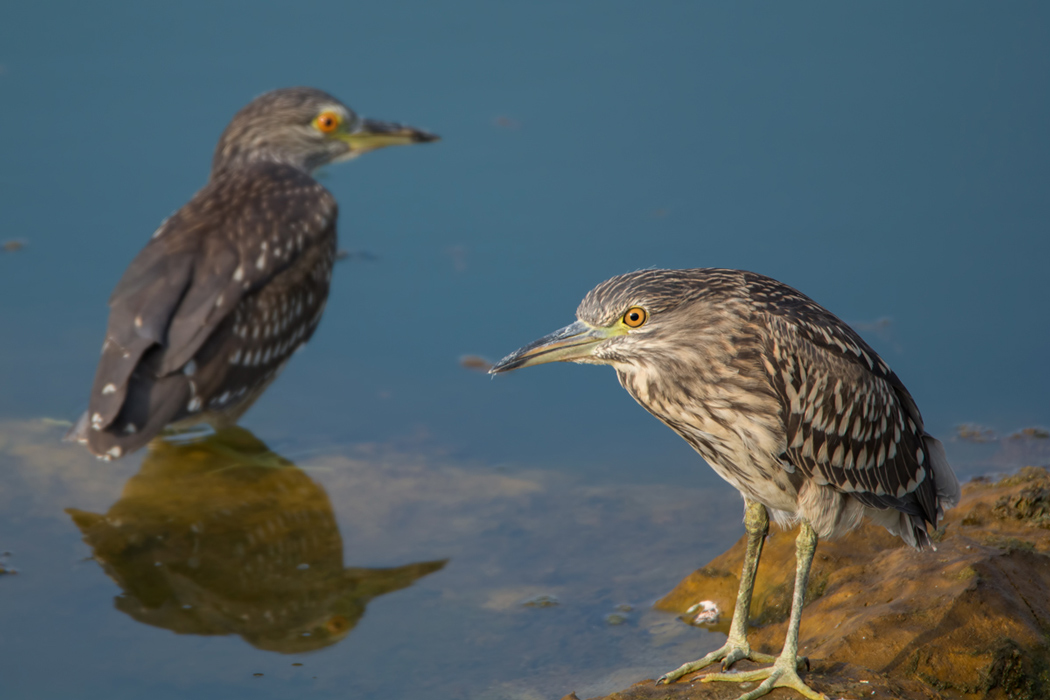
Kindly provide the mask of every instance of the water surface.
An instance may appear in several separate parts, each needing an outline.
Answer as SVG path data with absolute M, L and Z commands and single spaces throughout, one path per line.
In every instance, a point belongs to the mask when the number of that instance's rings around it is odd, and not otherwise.
M 0 308 L 0 549 L 19 574 L 0 577 L 0 682 L 11 697 L 270 697 L 305 691 L 321 697 L 536 698 L 614 689 L 701 655 L 720 638 L 649 610 L 651 602 L 741 534 L 739 498 L 680 440 L 636 406 L 604 367 L 548 366 L 494 379 L 460 365 L 464 354 L 494 359 L 570 321 L 580 297 L 608 276 L 643 267 L 728 266 L 760 271 L 800 288 L 856 327 L 903 378 L 962 476 L 1050 461 L 1045 440 L 1008 437 L 1025 427 L 1050 425 L 1049 323 L 1050 124 L 1050 10 L 1038 3 L 850 6 L 812 3 L 773 7 L 679 3 L 424 3 L 84 4 L 61 2 L 7 7 L 0 36 L 0 245 Z M 42 420 L 72 420 L 85 406 L 113 284 L 162 219 L 204 183 L 214 142 L 233 112 L 261 91 L 297 83 L 325 88 L 368 116 L 404 121 L 442 134 L 440 144 L 379 152 L 321 173 L 341 205 L 340 246 L 354 253 L 337 267 L 327 314 L 314 340 L 242 422 L 261 445 L 232 467 L 211 453 L 191 462 L 206 472 L 219 459 L 218 493 L 189 481 L 170 453 L 140 454 L 106 465 L 58 441 L 63 429 Z M 233 530 L 195 569 L 147 576 L 149 561 L 194 561 L 195 522 L 240 522 L 247 512 L 278 529 L 284 512 L 314 513 L 317 526 L 287 524 L 268 565 L 282 572 L 256 591 L 258 608 L 230 612 L 247 594 L 219 563 L 256 551 Z M 251 619 L 294 596 L 285 572 L 298 557 L 312 586 L 282 631 L 331 642 L 309 652 L 265 636 Z M 186 504 L 158 522 L 167 505 L 147 496 L 181 492 Z M 286 477 L 305 500 L 292 507 L 277 498 Z M 991 441 L 976 444 L 954 437 L 965 422 Z M 632 608 L 621 626 L 606 621 L 623 604 Z M 554 607 L 524 606 L 541 595 L 559 599 Z M 230 503 L 247 477 L 260 483 Z

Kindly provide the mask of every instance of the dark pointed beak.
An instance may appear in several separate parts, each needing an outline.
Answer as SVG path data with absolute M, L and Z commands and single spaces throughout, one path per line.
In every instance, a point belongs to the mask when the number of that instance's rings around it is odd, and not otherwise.
M 558 361 L 581 362 L 591 361 L 593 351 L 597 345 L 615 334 L 610 329 L 593 327 L 581 321 L 578 321 L 525 346 L 505 357 L 497 363 L 488 371 L 492 374 L 501 373 L 524 367 Z
M 362 119 L 355 130 L 346 134 L 344 138 L 350 145 L 353 152 L 357 154 L 393 145 L 407 145 L 411 144 L 438 141 L 440 137 L 430 132 L 397 123 L 380 121 L 371 119 Z

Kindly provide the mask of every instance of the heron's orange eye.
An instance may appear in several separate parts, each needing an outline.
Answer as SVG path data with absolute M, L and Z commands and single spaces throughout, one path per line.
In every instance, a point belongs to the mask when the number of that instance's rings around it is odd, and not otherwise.
M 339 126 L 342 120 L 338 113 L 331 111 L 325 111 L 316 117 L 314 124 L 318 130 L 326 134 L 334 132 Z
M 640 307 L 631 307 L 624 315 L 622 319 L 623 323 L 630 328 L 637 328 L 641 326 L 647 321 L 648 315 L 646 311 Z

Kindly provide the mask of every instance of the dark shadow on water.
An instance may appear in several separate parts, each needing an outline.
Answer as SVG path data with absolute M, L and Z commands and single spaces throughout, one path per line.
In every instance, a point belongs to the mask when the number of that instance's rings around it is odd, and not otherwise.
M 378 596 L 410 586 L 420 578 L 443 568 L 447 559 L 384 569 L 344 568 L 343 544 L 327 493 L 302 470 L 268 448 L 245 429 L 231 428 L 189 445 L 154 440 L 139 472 L 125 484 L 121 498 L 103 515 L 67 508 L 104 571 L 124 590 L 114 605 L 135 620 L 182 634 L 215 635 L 237 634 L 256 648 L 284 653 L 299 653 L 327 647 L 346 637 L 364 614 L 368 602 Z

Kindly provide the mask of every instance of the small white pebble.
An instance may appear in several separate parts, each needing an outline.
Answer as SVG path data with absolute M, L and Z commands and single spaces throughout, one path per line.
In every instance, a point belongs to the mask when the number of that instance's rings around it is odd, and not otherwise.
M 699 602 L 688 609 L 687 614 L 697 613 L 692 622 L 694 624 L 716 624 L 720 616 L 720 611 L 717 604 L 714 601 L 706 600 Z

